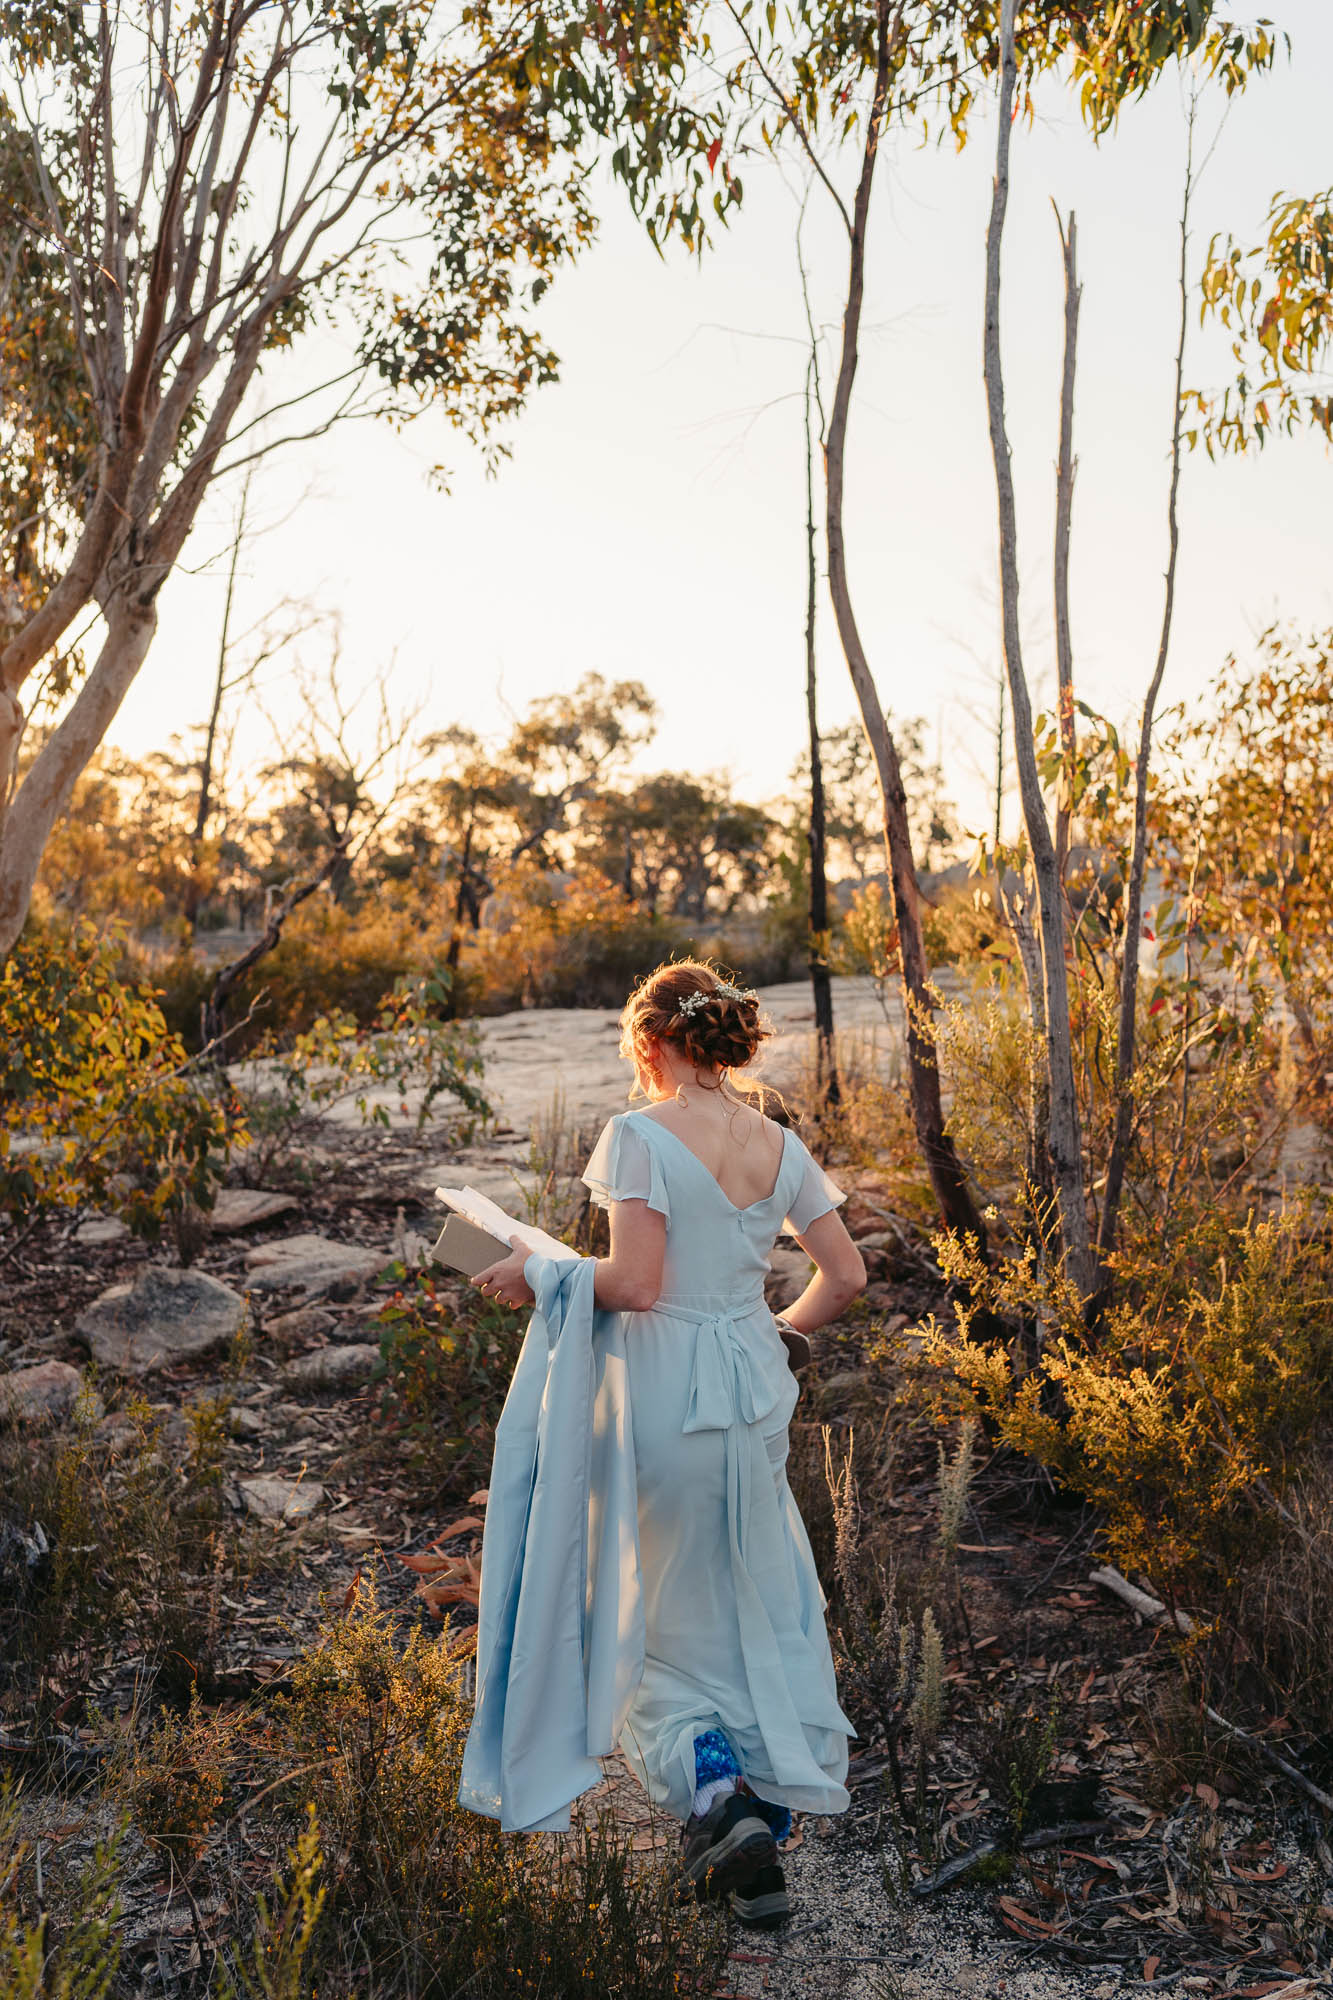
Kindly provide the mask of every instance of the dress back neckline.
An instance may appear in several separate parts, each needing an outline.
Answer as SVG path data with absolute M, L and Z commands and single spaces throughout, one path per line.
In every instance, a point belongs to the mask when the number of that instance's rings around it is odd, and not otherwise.
M 768 1205 L 779 1195 L 788 1155 L 788 1127 L 780 1127 L 780 1153 L 773 1185 L 767 1194 L 745 1204 L 738 1204 L 729 1197 L 718 1178 L 689 1144 L 670 1128 L 639 1107 L 633 1107 L 629 1115 L 639 1115 L 654 1130 L 665 1134 L 684 1154 L 688 1156 L 712 1184 L 722 1201 L 738 1216 Z

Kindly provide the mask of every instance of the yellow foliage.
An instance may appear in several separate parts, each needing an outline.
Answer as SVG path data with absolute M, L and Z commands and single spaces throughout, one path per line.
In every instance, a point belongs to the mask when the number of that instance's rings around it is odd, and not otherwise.
M 1099 1507 L 1118 1558 L 1166 1582 L 1226 1583 L 1242 1554 L 1262 1545 L 1277 1523 L 1274 1504 L 1333 1424 L 1333 1249 L 1298 1212 L 1230 1227 L 1215 1218 L 1209 1259 L 1199 1255 L 1182 1287 L 1171 1270 L 1120 1266 L 1122 1301 L 1094 1338 L 1085 1330 L 1077 1298 L 1057 1279 L 1044 1278 L 1030 1253 L 989 1274 L 957 1249 L 945 1248 L 950 1276 L 967 1284 L 973 1304 L 959 1307 L 951 1329 L 929 1322 L 923 1356 L 941 1375 L 944 1399 L 980 1414 L 1001 1441 L 1044 1466 Z M 1018 1343 L 978 1337 L 974 1330 L 979 1306 L 1018 1320 L 1038 1318 L 1047 1332 L 1038 1364 L 1027 1369 Z
M 140 1234 L 156 1236 L 167 1219 L 210 1202 L 232 1136 L 232 1106 L 209 1093 L 149 989 L 119 976 L 119 943 L 82 922 L 65 933 L 30 927 L 0 972 L 0 1207 L 18 1215 L 39 1206 L 74 1206 L 87 1200 L 113 1205 Z

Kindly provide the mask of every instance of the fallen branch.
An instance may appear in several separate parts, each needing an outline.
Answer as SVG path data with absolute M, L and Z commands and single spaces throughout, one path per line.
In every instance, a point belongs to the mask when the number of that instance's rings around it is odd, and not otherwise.
M 1133 1585 L 1114 1566 L 1106 1565 L 1090 1573 L 1089 1581 L 1107 1589 L 1148 1622 L 1155 1622 L 1168 1615 L 1168 1606 L 1147 1592 Z M 1194 1629 L 1194 1622 L 1187 1612 L 1177 1609 L 1169 1614 L 1182 1636 L 1188 1636 Z
M 1206 1703 L 1203 1711 L 1212 1722 L 1230 1736 L 1255 1750 L 1324 1810 L 1333 1813 L 1333 1796 L 1322 1789 L 1262 1739 L 1227 1719 Z M 1104 1586 L 1152 1623 L 1166 1615 L 1167 1607 L 1126 1580 L 1119 1571 L 1108 1565 L 1091 1573 L 1090 1581 Z M 1193 1629 L 1193 1622 L 1184 1611 L 1177 1610 L 1173 1615 L 1179 1629 L 1186 1635 Z
M 1205 1704 L 1205 1713 L 1211 1721 L 1229 1735 L 1254 1749 L 1326 1811 L 1333 1812 L 1333 1796 L 1319 1787 L 1266 1742 L 1240 1726 L 1228 1721 L 1210 1706 Z
M 947 1863 L 932 1876 L 912 1885 L 913 1896 L 923 1897 L 950 1885 L 967 1874 L 980 1863 L 998 1854 L 1013 1851 L 1013 1845 L 993 1836 Z M 1108 1829 L 1113 1824 L 1109 1819 L 1099 1818 L 1094 1820 L 1072 1821 L 1045 1828 L 1035 1829 L 1021 1837 L 1017 1844 L 1018 1851 L 1030 1852 L 1061 1845 L 1069 1840 L 1089 1838 Z

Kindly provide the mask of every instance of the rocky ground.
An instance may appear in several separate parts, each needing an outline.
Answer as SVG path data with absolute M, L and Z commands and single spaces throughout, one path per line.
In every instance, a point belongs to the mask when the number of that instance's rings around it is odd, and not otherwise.
M 1300 1942 L 1333 1898 L 1333 1868 L 1319 1814 L 1250 1762 L 1209 1785 L 1158 1767 L 1143 1717 L 1171 1675 L 1167 1632 L 1092 1583 L 1095 1525 L 982 1468 L 959 1561 L 970 1624 L 948 1663 L 950 1729 L 939 1744 L 938 1833 L 929 1859 L 895 1839 L 883 1743 L 858 1745 L 851 1812 L 842 1822 L 806 1820 L 786 1858 L 798 1914 L 780 1935 L 737 1935 L 730 1970 L 734 1993 L 909 2000 L 958 1993 L 1031 2000 L 1168 1990 L 1300 1997 L 1329 1991 Z M 438 1222 L 435 1183 L 468 1181 L 515 1211 L 558 1197 L 601 1123 L 627 1101 L 614 1014 L 591 1010 L 505 1016 L 480 1026 L 494 1126 L 465 1148 L 396 1118 L 389 1132 L 365 1131 L 356 1110 L 335 1111 L 263 1185 L 228 1187 L 190 1269 L 130 1239 L 112 1219 L 88 1216 L 32 1239 L 0 1299 L 0 1380 L 10 1421 L 36 1428 L 66 1422 L 78 1395 L 98 1397 L 114 1430 L 133 1390 L 158 1413 L 167 1447 L 182 1445 L 190 1407 L 209 1394 L 226 1395 L 226 1498 L 263 1550 L 237 1594 L 224 1593 L 223 1687 L 242 1695 L 277 1675 L 377 1549 L 408 1606 L 412 1579 L 394 1560 L 429 1549 L 459 1495 L 485 1482 L 486 1439 L 433 1491 L 377 1449 L 377 1309 L 421 1258 Z M 1052 1808 L 1062 1833 L 987 1886 L 923 1888 L 930 1874 L 993 1831 L 996 1799 L 978 1769 L 973 1724 L 999 1692 L 1061 1710 L 1059 1782 L 1082 1788 L 1080 1811 Z M 927 1254 L 905 1255 L 873 1178 L 860 1178 L 847 1212 L 867 1251 L 875 1328 L 900 1329 L 939 1298 Z M 846 1426 L 848 1398 L 863 1381 L 865 1319 L 827 1342 L 806 1386 L 805 1425 Z M 891 1471 L 869 1460 L 904 1549 L 922 1545 L 934 1526 L 935 1474 L 929 1451 Z M 764 1063 L 772 1082 L 797 1082 L 811 1061 L 809 990 L 792 985 L 762 996 L 779 1032 Z M 898 1030 L 867 982 L 839 982 L 842 1031 L 881 1069 L 897 1061 Z M 611 1770 L 606 1794 L 641 1844 L 668 1842 L 625 1774 Z M 795 1247 L 778 1252 L 774 1296 L 791 1297 L 809 1268 Z M 171 1948 L 157 1935 L 144 1991 L 171 1990 Z M 7 1715 L 0 1753 L 23 1753 L 23 1718 Z M 103 1691 L 113 1701 L 135 1666 L 122 1659 Z M 464 1530 L 449 1545 L 461 1555 L 476 1539 Z

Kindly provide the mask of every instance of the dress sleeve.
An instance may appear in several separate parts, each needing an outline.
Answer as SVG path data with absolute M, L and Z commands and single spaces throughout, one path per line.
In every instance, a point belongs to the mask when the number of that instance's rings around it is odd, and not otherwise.
M 582 1176 L 594 1203 L 605 1208 L 615 1201 L 640 1199 L 669 1221 L 670 1206 L 662 1171 L 654 1148 L 628 1115 L 612 1118 L 603 1129 Z
M 791 1136 L 803 1169 L 801 1180 L 791 1201 L 783 1227 L 789 1233 L 799 1237 L 815 1220 L 842 1204 L 847 1197 L 812 1156 L 797 1134 L 793 1132 Z

